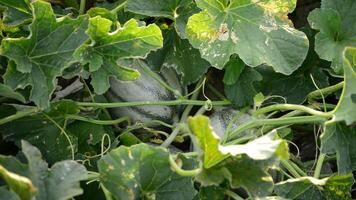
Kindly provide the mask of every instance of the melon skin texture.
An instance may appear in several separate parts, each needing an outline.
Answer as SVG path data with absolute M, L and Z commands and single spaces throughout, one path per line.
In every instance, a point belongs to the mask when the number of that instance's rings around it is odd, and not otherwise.
M 210 122 L 212 127 L 214 131 L 220 138 L 224 138 L 226 131 L 227 128 L 229 123 L 239 111 L 229 107 L 225 107 L 227 108 L 218 108 L 214 109 L 214 113 L 210 116 Z M 245 113 L 240 116 L 232 125 L 230 131 L 231 131 L 239 127 L 240 125 L 245 123 L 252 119 L 251 115 L 249 113 Z M 249 131 L 243 131 L 240 136 L 245 136 L 251 134 L 253 134 Z
M 157 81 L 146 73 L 139 67 L 133 64 L 132 67 L 140 72 L 141 76 L 135 81 L 121 81 L 114 78 L 109 79 L 111 87 L 105 95 L 109 102 L 122 102 L 145 101 L 151 101 L 155 102 L 160 101 L 165 101 L 176 100 L 175 94 L 165 88 Z M 129 117 L 133 123 L 138 122 L 145 123 L 154 120 L 159 120 L 168 123 L 173 123 L 175 117 L 180 115 L 182 109 L 178 106 L 161 106 L 154 105 L 150 106 L 121 107 L 110 109 L 110 113 L 114 118 Z M 162 68 L 158 76 L 169 85 L 174 88 L 182 94 L 184 93 L 184 88 L 180 83 L 179 78 L 174 69 L 168 68 Z

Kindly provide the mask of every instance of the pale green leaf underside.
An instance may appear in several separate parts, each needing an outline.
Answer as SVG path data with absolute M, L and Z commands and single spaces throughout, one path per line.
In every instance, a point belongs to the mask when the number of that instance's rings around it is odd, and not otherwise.
M 33 185 L 31 181 L 28 178 L 21 176 L 6 169 L 1 165 L 0 166 L 0 175 L 1 179 L 5 181 L 11 190 L 12 191 L 16 193 L 22 200 L 31 200 L 37 190 Z
M 217 164 L 226 158 L 230 156 L 236 156 L 242 154 L 246 154 L 251 158 L 255 160 L 265 160 L 270 158 L 276 154 L 280 147 L 282 147 L 284 152 L 286 151 L 285 144 L 282 140 L 274 140 L 276 132 L 271 132 L 271 133 L 251 141 L 245 144 L 241 145 L 230 145 L 224 146 L 220 144 L 220 139 L 218 135 L 213 131 L 210 125 L 209 118 L 205 116 L 198 116 L 196 117 L 190 117 L 188 120 L 189 127 L 194 136 L 195 136 L 199 146 L 203 152 L 204 167 L 209 168 Z M 284 153 L 278 152 L 281 156 Z
M 356 61 L 355 63 L 356 57 L 356 48 L 347 48 L 345 52 L 344 63 L 344 84 L 343 91 L 341 95 L 340 99 L 336 107 L 333 111 L 334 116 L 330 122 L 345 121 L 348 126 L 356 121 L 356 93 Z
M 265 1 L 250 1 L 231 0 L 229 5 L 224 5 L 223 0 L 197 0 L 196 3 L 203 11 L 190 17 L 187 26 L 187 35 L 192 45 L 200 50 L 202 57 L 209 61 L 213 66 L 222 69 L 232 54 L 238 54 L 243 61 L 248 65 L 254 67 L 264 63 L 273 67 L 275 71 L 289 75 L 301 65 L 307 54 L 309 44 L 307 38 L 304 33 L 295 29 L 290 26 L 290 22 L 286 18 L 286 14 L 294 9 L 295 1 L 281 0 L 277 2 L 265 0 Z

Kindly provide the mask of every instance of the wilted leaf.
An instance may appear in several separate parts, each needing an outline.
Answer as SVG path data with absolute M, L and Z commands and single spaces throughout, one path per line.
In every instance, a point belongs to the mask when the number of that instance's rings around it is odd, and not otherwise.
M 204 116 L 198 116 L 196 117 L 190 117 L 188 120 L 189 127 L 191 131 L 195 137 L 200 148 L 203 152 L 203 159 L 204 167 L 208 168 L 212 167 L 220 162 L 230 156 L 235 156 L 243 154 L 247 154 L 251 158 L 255 160 L 265 160 L 270 158 L 277 154 L 283 157 L 288 156 L 288 153 L 281 153 L 288 150 L 285 142 L 281 140 L 274 140 L 277 133 L 273 132 L 268 134 L 244 144 L 240 145 L 230 145 L 224 146 L 220 144 L 220 140 L 219 136 L 215 134 L 210 126 L 209 118 Z

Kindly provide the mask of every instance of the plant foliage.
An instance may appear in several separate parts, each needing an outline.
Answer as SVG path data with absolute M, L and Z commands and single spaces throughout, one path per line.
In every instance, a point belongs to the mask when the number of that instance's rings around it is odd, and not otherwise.
M 307 199 L 346 200 L 355 198 L 354 174 L 356 167 L 356 0 L 211 0 L 0 0 L 0 200 L 65 200 L 69 199 L 122 200 L 150 199 L 154 200 L 293 199 Z

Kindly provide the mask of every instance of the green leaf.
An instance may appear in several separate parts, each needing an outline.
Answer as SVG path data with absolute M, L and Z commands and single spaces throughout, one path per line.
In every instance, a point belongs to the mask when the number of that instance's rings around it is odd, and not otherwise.
M 344 84 L 342 93 L 339 101 L 336 107 L 332 112 L 334 116 L 330 122 L 345 121 L 348 126 L 356 121 L 356 112 L 353 111 L 356 110 L 355 94 L 356 96 L 356 61 L 355 63 L 356 57 L 356 48 L 347 48 L 345 52 L 344 65 Z
M 30 5 L 28 0 L 0 0 L 0 7 L 5 7 L 6 10 L 3 14 L 3 22 L 7 25 L 12 26 L 16 26 L 21 24 L 25 22 L 26 21 L 31 19 L 31 14 Z
M 65 114 L 76 114 L 78 111 L 75 103 L 68 101 L 61 101 L 51 105 L 52 109 L 45 114 L 54 120 L 50 120 L 42 114 L 26 117 L 12 121 L 1 126 L 0 132 L 6 141 L 14 141 L 17 146 L 21 146 L 21 140 L 26 140 L 41 150 L 47 161 L 52 164 L 57 161 L 71 158 L 72 151 L 68 139 L 70 139 L 72 144 L 73 150 L 76 151 L 78 144 L 78 140 L 76 136 L 69 134 L 67 138 L 65 134 L 52 122 L 55 121 L 60 127 L 64 128 L 65 123 Z
M 23 95 L 15 91 L 10 87 L 4 84 L 0 84 L 0 96 L 13 99 L 17 100 L 23 103 L 27 102 L 26 101 L 26 99 L 22 96 Z
M 235 157 L 231 159 L 227 159 L 219 164 L 212 167 L 213 168 L 205 169 L 195 178 L 204 186 L 217 185 L 221 184 L 225 180 L 229 181 L 231 188 L 239 188 L 243 187 L 247 192 L 251 199 L 260 199 L 261 197 L 265 197 L 271 193 L 273 189 L 273 180 L 271 176 L 268 172 L 269 169 L 275 167 L 275 159 L 266 160 L 262 161 L 254 160 L 244 155 L 240 155 L 242 156 Z
M 315 38 L 315 49 L 318 54 L 321 58 L 332 62 L 332 66 L 337 73 L 342 73 L 343 59 L 343 52 L 346 46 L 351 46 L 356 47 L 356 25 L 354 22 L 356 19 L 356 14 L 349 14 L 354 12 L 356 6 L 356 2 L 353 0 L 341 0 L 337 1 L 329 0 L 323 0 L 321 4 L 321 8 L 313 10 L 308 17 L 308 20 L 312 28 L 320 31 Z
M 312 177 L 304 177 L 292 179 L 275 184 L 275 192 L 280 196 L 285 198 L 299 200 L 310 199 L 341 200 L 352 200 L 350 191 L 354 181 L 352 174 L 342 175 L 336 175 L 323 179 L 319 180 Z
M 91 8 L 91 9 L 87 11 L 87 15 L 88 14 L 90 18 L 93 18 L 97 16 L 100 16 L 107 19 L 112 21 L 116 21 L 117 19 L 117 15 L 104 8 L 96 7 L 95 7 Z
M 338 172 L 342 174 L 348 173 L 356 169 L 356 147 L 352 141 L 356 141 L 356 129 L 348 127 L 341 123 L 336 123 L 334 124 L 329 124 L 325 126 L 325 132 L 321 136 L 321 151 L 326 154 L 332 154 L 336 153 L 337 162 L 338 168 Z
M 209 118 L 204 116 L 199 116 L 197 117 L 192 117 L 188 118 L 188 124 L 190 129 L 192 133 L 195 137 L 201 150 L 203 151 L 203 163 L 205 168 L 209 168 L 217 164 L 223 160 L 228 157 L 228 155 L 224 155 L 219 149 L 220 144 L 220 140 L 219 136 L 215 134 L 210 126 Z
M 174 25 L 176 30 L 178 34 L 182 39 L 186 38 L 185 30 L 188 19 L 190 16 L 198 12 L 199 10 L 193 1 L 189 0 L 167 0 L 163 3 L 159 0 L 148 0 L 144 1 L 138 0 L 128 0 L 125 10 L 135 13 L 152 17 L 163 17 L 168 18 L 174 21 Z
M 48 164 L 43 160 L 42 161 L 42 156 L 39 150 L 31 145 L 25 141 L 21 141 L 22 150 L 27 160 L 27 164 L 25 165 L 16 160 L 11 157 L 0 156 L 0 164 L 4 166 L 7 170 L 11 170 L 15 167 L 13 171 L 27 177 L 33 184 L 37 188 L 38 192 L 35 196 L 35 199 L 40 200 L 66 200 L 71 198 L 82 193 L 79 183 L 79 181 L 85 180 L 87 177 L 87 172 L 84 166 L 79 164 L 74 161 L 63 161 L 55 163 L 51 168 L 48 168 Z M 20 170 L 20 168 L 24 168 L 24 170 Z
M 26 157 L 28 162 L 28 166 L 30 171 L 29 177 L 38 189 L 38 194 L 36 195 L 36 199 L 43 200 L 47 199 L 60 200 L 65 200 L 82 193 L 79 185 L 79 181 L 87 179 L 87 173 L 85 167 L 79 164 L 74 161 L 63 161 L 55 163 L 49 170 L 46 162 L 42 160 L 42 156 L 39 150 L 28 143 L 22 140 L 22 150 Z
M 229 171 L 231 175 L 230 183 L 233 188 L 237 188 L 242 187 L 246 189 L 250 196 L 255 197 L 263 197 L 268 195 L 272 192 L 273 188 L 273 180 L 271 176 L 268 172 L 268 169 L 272 167 L 269 161 L 264 162 L 252 160 L 246 156 L 242 156 L 242 157 L 232 162 L 227 163 L 225 166 Z
M 205 168 L 210 168 L 219 163 L 223 160 L 230 156 L 235 156 L 243 154 L 247 154 L 251 158 L 257 160 L 265 160 L 270 158 L 276 154 L 282 155 L 283 158 L 288 157 L 288 153 L 282 153 L 287 152 L 288 148 L 285 142 L 281 140 L 274 140 L 276 133 L 271 131 L 271 133 L 251 141 L 245 144 L 240 145 L 230 145 L 224 146 L 220 144 L 220 140 L 219 136 L 214 133 L 210 125 L 209 118 L 205 116 L 189 117 L 188 120 L 188 124 L 190 129 L 192 133 L 195 137 L 200 148 L 203 152 L 203 163 Z
M 188 85 L 197 81 L 204 74 L 205 74 L 210 66 L 209 62 L 201 58 L 199 51 L 191 46 L 188 40 L 180 38 L 175 32 L 171 30 L 164 31 L 164 47 L 156 52 L 152 52 L 152 53 L 148 55 L 147 60 L 150 64 L 156 68 L 166 67 L 169 68 L 174 68 L 181 77 L 181 81 L 184 85 Z
M 11 189 L 11 191 L 13 191 L 23 200 L 31 200 L 32 198 L 35 194 L 37 190 L 33 185 L 31 181 L 28 178 L 18 175 L 7 170 L 1 165 L 0 166 L 0 176 L 8 185 Z
M 91 44 L 85 44 L 76 51 L 76 57 L 84 63 L 89 63 L 89 69 L 92 79 L 91 84 L 93 85 L 94 89 L 97 94 L 102 94 L 106 92 L 110 86 L 109 83 L 109 78 L 111 76 L 124 81 L 137 79 L 139 77 L 139 73 L 135 70 L 121 66 L 117 64 L 118 59 L 137 57 L 144 57 L 151 51 L 162 47 L 163 43 L 162 34 L 158 26 L 151 24 L 147 26 L 140 26 L 136 20 L 132 19 L 125 23 L 122 27 L 118 27 L 117 31 L 110 32 L 113 22 L 105 18 L 99 16 L 89 19 L 89 27 L 86 33 L 90 36 Z
M 238 80 L 245 67 L 245 66 L 244 62 L 240 59 L 230 59 L 228 63 L 225 66 L 225 71 L 223 81 L 225 85 L 231 85 L 235 84 Z
M 30 27 L 31 33 L 27 38 L 6 38 L 2 41 L 1 50 L 1 54 L 14 61 L 16 65 L 11 63 L 5 75 L 5 83 L 15 89 L 20 88 L 24 88 L 29 85 L 32 87 L 30 98 L 37 105 L 41 107 L 49 107 L 49 99 L 55 88 L 56 84 L 56 77 L 61 75 L 63 70 L 69 66 L 74 60 L 72 55 L 77 48 L 88 38 L 84 32 L 87 27 L 87 21 L 84 16 L 74 19 L 67 17 L 56 19 L 50 4 L 43 1 L 36 1 L 32 4 L 34 20 Z
M 199 49 L 203 58 L 207 59 L 214 67 L 222 69 L 229 59 L 231 55 L 236 54 L 249 66 L 254 67 L 264 63 L 273 67 L 275 71 L 285 74 L 290 74 L 298 68 L 305 58 L 308 50 L 308 40 L 304 33 L 295 29 L 290 26 L 290 22 L 287 18 L 287 13 L 292 11 L 295 6 L 295 0 L 279 0 L 278 2 L 267 0 L 261 1 L 245 0 L 247 1 L 233 0 L 229 1 L 219 0 L 197 0 L 196 3 L 203 11 L 190 17 L 188 22 L 186 31 L 188 38 L 193 46 Z M 294 49 L 292 51 L 285 49 Z
M 259 84 L 264 95 L 275 96 L 280 96 L 284 98 L 275 98 L 272 100 L 279 100 L 284 103 L 299 104 L 303 103 L 310 92 L 315 91 L 317 87 L 322 88 L 329 86 L 328 76 L 324 71 L 323 67 L 329 67 L 329 63 L 320 59 L 316 52 L 314 50 L 314 40 L 315 32 L 310 28 L 302 28 L 303 32 L 305 32 L 308 37 L 311 44 L 306 58 L 300 68 L 288 76 L 278 73 L 274 72 L 273 69 L 262 66 L 256 70 L 263 76 L 263 80 Z M 311 75 L 315 81 L 312 80 Z
M 299 69 L 289 76 L 281 75 L 283 74 L 275 73 L 272 69 L 264 68 L 258 69 L 258 71 L 263 77 L 263 81 L 259 82 L 262 87 L 263 94 L 270 96 L 277 96 L 285 98 L 283 99 L 276 98 L 273 100 L 278 100 L 284 103 L 299 104 L 303 103 L 306 99 L 308 94 L 313 91 L 317 90 L 316 86 L 315 86 L 311 77 L 312 76 L 316 84 L 319 88 L 323 88 L 328 86 L 328 77 L 322 69 L 317 66 L 315 67 L 304 67 L 304 66 Z
M 112 194 L 116 199 L 129 200 L 137 199 L 145 197 L 147 198 L 151 198 L 155 196 L 157 200 L 163 200 L 167 199 L 166 191 L 170 191 L 169 198 L 172 199 L 193 199 L 196 193 L 194 189 L 192 181 L 190 177 L 183 178 L 178 176 L 171 171 L 168 158 L 169 154 L 165 149 L 150 146 L 144 143 L 128 147 L 121 146 L 107 154 L 99 160 L 98 165 L 100 174 L 101 182 Z
M 13 192 L 8 190 L 3 186 L 1 186 L 0 189 L 0 200 L 21 200 L 20 197 Z
M 199 193 L 199 200 L 224 200 L 225 196 L 225 190 L 223 188 L 214 186 L 210 186 L 208 187 L 201 187 Z
M 253 104 L 253 99 L 254 97 L 259 91 L 255 88 L 254 83 L 262 80 L 262 77 L 260 73 L 259 73 L 255 70 L 249 67 L 245 67 L 240 75 L 239 79 L 232 85 L 225 85 L 224 89 L 225 93 L 229 100 L 230 100 L 234 103 L 233 104 L 239 107 L 242 107 Z
M 105 140 L 104 136 L 106 135 L 110 137 L 110 135 L 108 135 L 109 131 L 107 131 L 103 125 L 101 125 L 85 122 L 80 121 L 76 121 L 67 126 L 67 130 L 69 134 L 74 136 L 79 139 L 78 140 L 78 152 L 84 154 L 92 154 L 94 150 L 95 153 L 100 153 L 100 147 L 97 149 L 93 147 L 98 144 L 103 140 Z

